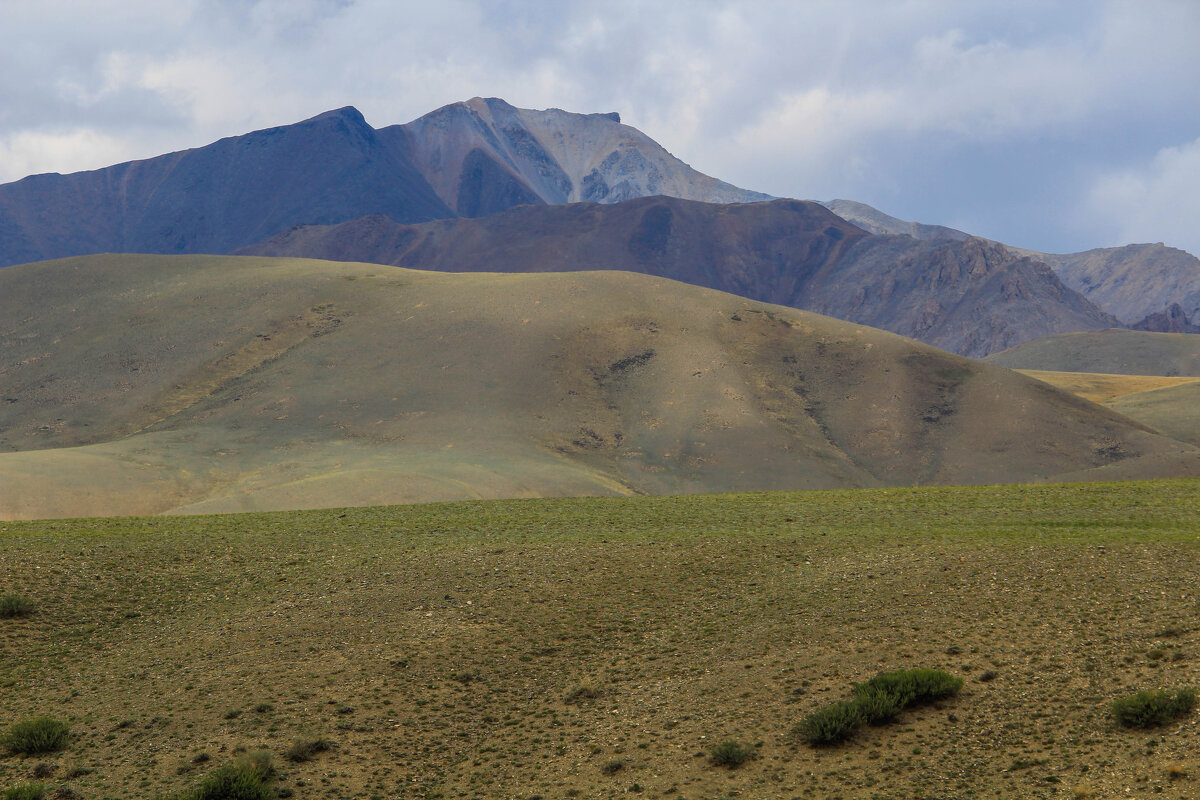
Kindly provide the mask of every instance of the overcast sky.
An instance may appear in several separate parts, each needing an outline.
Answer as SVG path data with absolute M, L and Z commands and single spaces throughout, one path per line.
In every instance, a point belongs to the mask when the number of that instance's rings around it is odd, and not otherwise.
M 992 0 L 491 0 L 0 0 L 0 182 L 37 172 L 71 172 L 205 144 L 221 137 L 297 121 L 332 108 L 353 104 L 377 127 L 408 121 L 444 104 L 476 96 L 499 96 L 520 107 L 617 112 L 695 168 L 746 188 L 807 199 L 853 198 L 905 219 L 949 225 L 1019 246 L 1058 252 L 1158 240 L 1200 255 L 1200 1 L 1187 0 L 1119 2 Z

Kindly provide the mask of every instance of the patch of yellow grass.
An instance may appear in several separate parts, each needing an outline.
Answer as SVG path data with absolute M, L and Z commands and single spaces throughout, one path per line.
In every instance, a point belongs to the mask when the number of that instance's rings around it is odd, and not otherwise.
M 1021 373 L 1102 405 L 1129 395 L 1191 383 L 1200 382 L 1200 378 L 1114 374 L 1034 370 L 1015 370 Z

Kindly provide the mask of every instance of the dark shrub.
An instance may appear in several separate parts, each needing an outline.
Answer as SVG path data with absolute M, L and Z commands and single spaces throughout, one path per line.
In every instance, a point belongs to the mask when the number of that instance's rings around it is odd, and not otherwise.
M 295 763 L 309 761 L 319 753 L 328 751 L 333 746 L 330 741 L 319 738 L 299 739 L 284 753 L 284 758 Z
M 53 752 L 63 749 L 66 745 L 70 727 L 64 723 L 47 716 L 41 716 L 19 721 L 13 725 L 3 740 L 3 744 L 13 753 L 30 755 Z
M 866 720 L 863 710 L 857 701 L 841 701 L 819 709 L 806 717 L 796 726 L 796 732 L 808 743 L 815 746 L 822 746 L 840 743 L 851 738 L 857 730 Z
M 904 708 L 897 696 L 886 690 L 876 687 L 866 687 L 857 693 L 855 701 L 862 713 L 866 723 L 880 725 L 893 721 Z
M 882 673 L 853 688 L 857 697 L 862 697 L 869 693 L 879 692 L 892 696 L 902 709 L 923 705 L 957 694 L 961 689 L 963 684 L 962 680 L 940 670 L 920 668 Z
M 207 775 L 196 789 L 182 795 L 178 800 L 275 800 L 278 796 L 273 786 L 275 771 L 268 753 L 256 752 L 215 770 Z
M 5 619 L 23 617 L 28 616 L 33 613 L 35 606 L 33 602 L 19 595 L 10 593 L 0 594 L 0 619 Z
M 1110 708 L 1113 717 L 1122 727 L 1137 728 L 1149 728 L 1166 724 L 1184 716 L 1194 709 L 1197 703 L 1196 691 L 1187 687 L 1173 693 L 1165 690 L 1150 691 L 1144 690 L 1114 701 Z
M 44 784 L 40 782 L 28 782 L 11 786 L 3 791 L 0 795 L 0 800 L 42 800 L 46 797 Z
M 734 769 L 754 756 L 754 748 L 732 739 L 723 741 L 710 749 L 710 762 L 717 766 L 724 766 Z

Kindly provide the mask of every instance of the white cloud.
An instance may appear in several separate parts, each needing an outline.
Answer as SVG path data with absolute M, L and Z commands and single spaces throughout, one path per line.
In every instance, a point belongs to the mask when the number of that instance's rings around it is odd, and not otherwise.
M 1180 146 L 1165 148 L 1158 152 L 1150 163 L 1139 168 L 1109 172 L 1095 179 L 1088 194 L 1088 215 L 1096 226 L 1098 235 L 1107 236 L 1107 246 L 1135 242 L 1161 242 L 1200 255 L 1200 138 Z
M 46 171 L 43 165 L 50 164 L 59 165 L 56 171 L 69 172 L 93 168 L 99 164 L 109 164 L 127 160 L 133 157 L 128 143 L 120 138 L 106 135 L 88 128 L 51 132 L 22 131 L 0 140 L 0 183 L 17 180 L 28 175 Z
M 405 122 L 446 103 L 477 95 L 500 96 L 521 107 L 617 112 L 699 169 L 753 189 L 805 197 L 847 196 L 890 204 L 885 210 L 905 216 L 908 204 L 943 223 L 974 202 L 974 217 L 985 215 L 987 201 L 947 159 L 952 148 L 987 163 L 1002 180 L 1025 174 L 1024 195 L 1082 198 L 1085 187 L 1054 185 L 1028 155 L 1049 142 L 1082 164 L 1119 164 L 1148 158 L 1165 144 L 1192 139 L 1200 113 L 1200 61 L 1193 52 L 1200 35 L 1200 4 L 1173 0 L 1117 0 L 1085 4 L 1063 0 L 913 0 L 898 4 L 879 0 L 512 0 L 161 0 L 6 0 L 0 34 L 0 140 L 6 148 L 0 180 L 28 171 L 63 171 L 104 166 L 118 149 L 124 159 L 189 147 L 257 128 L 290 123 L 335 107 L 354 104 L 377 126 Z M 20 143 L 63 141 L 74 136 L 72 147 Z M 1010 203 L 1014 221 L 1020 214 L 1015 191 Z M 918 189 L 924 204 L 909 202 Z

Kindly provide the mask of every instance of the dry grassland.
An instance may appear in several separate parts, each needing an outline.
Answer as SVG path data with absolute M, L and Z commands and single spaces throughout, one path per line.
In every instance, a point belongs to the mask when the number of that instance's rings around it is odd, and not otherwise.
M 840 798 L 1195 797 L 1200 795 L 1200 713 L 1150 733 L 1119 730 L 1107 716 L 1107 703 L 1136 689 L 1200 685 L 1200 481 L 1060 486 L 903 489 L 678 497 L 508 501 L 225 516 L 0 523 L 0 592 L 16 592 L 37 604 L 29 617 L 0 620 L 0 725 L 44 713 L 71 723 L 70 746 L 58 755 L 0 758 L 0 790 L 44 773 L 50 797 L 145 798 L 177 793 L 243 749 L 272 751 L 281 767 L 280 788 L 302 798 Z M 961 695 L 829 749 L 810 749 L 789 732 L 806 713 L 849 694 L 851 685 L 883 670 L 916 666 L 943 668 L 966 680 Z M 755 748 L 755 757 L 735 770 L 710 764 L 709 748 L 730 738 Z M 280 756 L 305 737 L 330 739 L 334 748 L 295 765 Z

